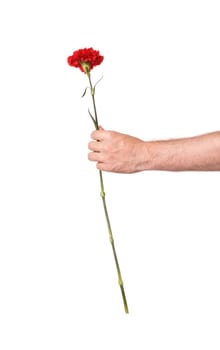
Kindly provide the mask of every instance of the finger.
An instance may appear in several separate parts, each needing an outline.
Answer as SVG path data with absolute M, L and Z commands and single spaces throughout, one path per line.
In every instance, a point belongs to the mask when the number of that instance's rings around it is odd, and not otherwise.
M 106 171 L 106 167 L 107 168 L 105 164 L 105 163 L 99 161 L 99 162 L 96 163 L 96 167 L 97 169 L 102 171 Z
M 103 160 L 103 159 L 102 155 L 98 152 L 89 152 L 88 155 L 88 159 L 91 161 L 102 162 Z
M 114 171 L 112 167 L 109 163 L 105 163 L 100 161 L 96 163 L 96 168 L 99 170 L 107 172 L 114 172 Z
M 104 140 L 104 137 L 105 133 L 104 129 L 98 129 L 100 130 L 96 130 L 91 133 L 91 138 L 95 140 L 100 141 Z
M 96 141 L 90 141 L 88 144 L 88 149 L 92 151 L 97 152 L 101 150 L 101 143 Z

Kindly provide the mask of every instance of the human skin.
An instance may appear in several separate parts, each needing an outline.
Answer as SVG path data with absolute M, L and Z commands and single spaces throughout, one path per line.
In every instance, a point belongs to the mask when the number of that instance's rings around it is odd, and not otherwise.
M 98 169 L 103 171 L 119 173 L 133 173 L 150 170 L 173 171 L 220 171 L 220 131 L 213 132 L 191 137 L 166 140 L 145 141 L 133 136 L 113 131 L 105 130 L 101 128 L 92 132 L 91 136 L 91 140 L 88 145 L 89 150 L 88 159 L 95 162 Z

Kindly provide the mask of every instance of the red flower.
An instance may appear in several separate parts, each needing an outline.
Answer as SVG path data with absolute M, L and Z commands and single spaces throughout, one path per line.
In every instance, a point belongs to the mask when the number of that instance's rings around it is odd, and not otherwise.
M 81 72 L 87 73 L 94 67 L 101 64 L 104 58 L 104 57 L 100 55 L 99 51 L 97 51 L 92 48 L 83 48 L 85 49 L 80 49 L 74 52 L 73 51 L 73 55 L 68 57 L 67 60 L 68 64 L 73 67 L 80 68 Z

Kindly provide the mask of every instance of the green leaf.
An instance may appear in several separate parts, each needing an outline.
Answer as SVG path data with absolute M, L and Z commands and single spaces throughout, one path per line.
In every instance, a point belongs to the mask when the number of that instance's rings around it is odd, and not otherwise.
M 95 90 L 95 88 L 99 82 L 103 79 L 103 76 L 95 83 L 94 88 Z
M 82 96 L 81 97 L 81 98 L 84 97 L 87 91 L 87 89 L 90 87 L 86 87 L 86 88 Z
M 90 116 L 94 124 L 95 128 L 97 128 L 97 124 L 95 119 L 92 115 L 89 109 L 88 110 L 89 116 Z

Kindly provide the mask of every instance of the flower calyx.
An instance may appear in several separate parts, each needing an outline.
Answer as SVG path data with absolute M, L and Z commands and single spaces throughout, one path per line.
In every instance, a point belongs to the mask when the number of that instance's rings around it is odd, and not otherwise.
M 82 68 L 82 70 L 83 70 L 85 74 L 89 75 L 90 73 L 90 68 L 91 66 L 89 62 L 80 62 L 80 64 Z

